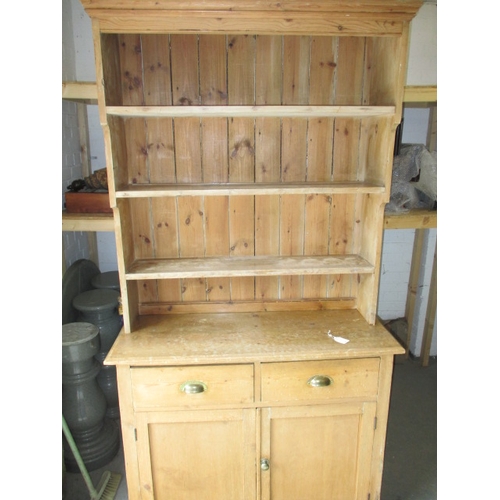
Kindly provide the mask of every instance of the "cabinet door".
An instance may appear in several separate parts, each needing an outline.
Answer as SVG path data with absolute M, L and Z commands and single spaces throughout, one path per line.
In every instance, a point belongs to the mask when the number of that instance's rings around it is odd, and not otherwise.
M 141 499 L 171 500 L 256 500 L 255 410 L 240 409 L 240 410 L 211 410 L 164 412 L 146 412 L 137 414 L 137 443 L 141 492 Z
M 340 403 L 335 405 L 325 405 L 267 408 L 262 410 L 262 439 L 261 460 L 269 460 L 261 466 L 261 482 L 262 500 L 367 500 L 369 491 L 371 456 L 375 422 L 376 403 Z

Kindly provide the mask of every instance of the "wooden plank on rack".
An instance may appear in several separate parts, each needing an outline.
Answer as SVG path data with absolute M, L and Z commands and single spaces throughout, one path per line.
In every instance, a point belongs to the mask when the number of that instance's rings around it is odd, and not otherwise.
M 71 82 L 67 81 L 62 83 L 62 98 L 70 100 L 97 101 L 97 90 L 95 82 Z M 432 86 L 404 86 L 403 102 L 408 103 L 424 102 L 425 103 L 437 102 L 437 85 Z M 339 50 L 345 46 L 345 44 L 357 42 L 364 43 L 364 39 L 361 37 L 346 38 L 340 37 Z M 340 105 L 342 100 L 346 103 L 357 101 L 341 97 L 346 94 L 338 89 L 336 102 Z M 361 78 L 356 78 L 355 65 L 353 65 L 352 78 L 354 82 L 360 82 Z M 360 54 L 360 51 L 353 49 L 352 51 L 346 48 L 347 53 L 354 54 Z M 349 89 L 353 90 L 353 86 L 347 86 L 346 91 Z M 341 55 L 339 51 L 339 61 Z
M 421 102 L 430 103 L 437 102 L 437 85 L 432 86 L 405 86 L 404 90 L 403 101 L 405 103 L 412 103 Z
M 437 211 L 415 209 L 407 212 L 397 213 L 385 213 L 384 220 L 384 229 L 428 229 L 437 227 Z
M 110 232 L 114 231 L 114 222 L 112 214 L 108 214 L 68 213 L 64 211 L 62 213 L 62 231 L 99 231 Z
M 95 82 L 86 82 L 68 81 L 62 83 L 62 98 L 67 100 L 78 101 L 89 104 L 97 104 L 97 87 Z

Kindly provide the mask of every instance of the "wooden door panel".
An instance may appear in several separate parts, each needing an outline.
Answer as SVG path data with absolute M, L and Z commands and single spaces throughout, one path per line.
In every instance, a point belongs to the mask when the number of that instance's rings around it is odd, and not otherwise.
M 375 410 L 375 403 L 349 404 L 283 408 L 271 408 L 263 410 L 262 425 L 262 457 L 269 459 L 269 470 L 261 472 L 262 500 L 367 500 L 369 489 L 369 474 L 371 459 L 371 448 L 369 444 L 373 439 Z
M 184 412 L 144 413 L 138 415 L 138 443 L 141 492 L 143 499 L 168 500 L 255 500 L 255 410 L 229 410 L 207 411 Z

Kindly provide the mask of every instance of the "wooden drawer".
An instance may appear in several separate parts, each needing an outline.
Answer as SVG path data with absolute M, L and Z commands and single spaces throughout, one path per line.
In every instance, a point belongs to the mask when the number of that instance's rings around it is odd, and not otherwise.
M 340 398 L 373 398 L 377 397 L 378 384 L 379 358 L 368 358 L 366 359 L 337 360 L 294 362 L 266 363 L 262 365 L 261 371 L 262 388 L 261 386 L 262 401 L 270 402 L 314 400 L 328 400 Z
M 172 407 L 191 407 L 206 406 L 230 403 L 236 404 L 253 402 L 254 396 L 253 364 L 246 365 L 189 366 L 163 367 L 144 367 L 131 369 L 131 377 L 134 406 L 136 409 L 151 410 L 168 409 Z

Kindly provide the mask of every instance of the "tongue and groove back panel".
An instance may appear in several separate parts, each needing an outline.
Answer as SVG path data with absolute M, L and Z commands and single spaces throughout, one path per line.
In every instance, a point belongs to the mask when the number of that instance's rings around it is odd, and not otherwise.
M 278 276 L 207 276 L 166 279 L 127 279 L 125 297 L 137 301 L 138 314 L 180 312 L 268 310 L 284 308 L 359 308 L 359 297 L 365 295 L 365 318 L 373 323 L 375 315 L 382 226 L 383 206 L 388 200 L 393 139 L 399 108 L 401 37 L 337 36 L 102 33 L 100 37 L 105 102 L 107 109 L 145 109 L 146 113 L 108 113 L 104 131 L 110 135 L 114 188 L 111 199 L 119 208 L 118 236 L 123 247 L 123 264 L 125 275 L 137 260 L 253 256 L 322 256 L 359 255 L 374 267 L 368 274 L 291 273 Z M 191 193 L 187 196 L 135 196 L 133 190 L 168 184 L 214 186 L 249 185 L 264 188 L 255 194 Z M 211 106 L 287 107 L 356 106 L 357 111 L 327 115 L 237 113 L 202 115 Z M 153 107 L 201 107 L 200 116 L 165 116 L 146 112 Z M 344 185 L 347 189 L 322 192 L 301 188 L 315 183 Z M 370 107 L 386 107 L 393 111 L 379 115 L 363 112 Z M 293 191 L 285 190 L 291 183 L 300 187 Z

